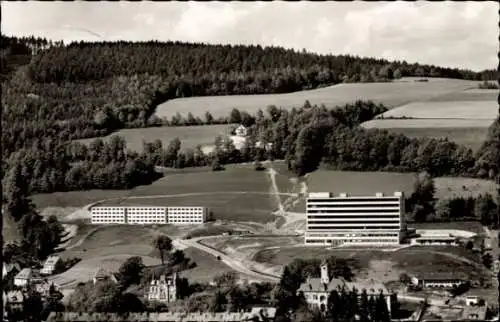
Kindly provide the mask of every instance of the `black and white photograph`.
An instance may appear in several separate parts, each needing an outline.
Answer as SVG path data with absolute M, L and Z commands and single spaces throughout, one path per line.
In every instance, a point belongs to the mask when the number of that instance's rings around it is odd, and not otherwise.
M 1 1 L 1 61 L 2 299 L 2 322 L 419 322 L 500 321 L 500 3 L 494 1 L 6 1 Z

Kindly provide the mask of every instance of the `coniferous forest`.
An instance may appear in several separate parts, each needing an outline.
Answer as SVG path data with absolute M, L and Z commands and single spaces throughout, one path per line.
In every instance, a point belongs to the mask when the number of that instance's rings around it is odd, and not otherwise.
M 153 169 L 155 165 L 184 167 L 210 164 L 216 162 L 228 163 L 272 157 L 286 159 L 291 169 L 301 175 L 314 170 L 321 162 L 338 169 L 412 171 L 426 170 L 434 175 L 461 175 L 494 178 L 499 171 L 498 123 L 492 125 L 488 139 L 478 154 L 446 140 L 425 139 L 417 140 L 379 130 L 362 130 L 357 126 L 386 108 L 369 102 L 357 102 L 345 107 L 343 113 L 305 104 L 288 112 L 271 106 L 254 116 L 235 110 L 224 120 L 212 120 L 209 115 L 195 115 L 196 120 L 190 123 L 242 122 L 250 126 L 253 139 L 274 143 L 271 153 L 250 148 L 240 152 L 223 148 L 210 157 L 199 155 L 198 150 L 184 151 L 174 137 L 165 151 L 157 142 L 147 144 L 143 153 L 127 151 L 125 142 L 119 137 L 107 143 L 97 140 L 88 148 L 70 140 L 107 135 L 118 129 L 157 125 L 152 115 L 158 104 L 173 98 L 206 95 L 285 93 L 346 82 L 388 81 L 400 76 L 446 77 L 477 80 L 495 79 L 496 71 L 477 72 L 351 56 L 320 55 L 275 47 L 192 44 L 177 42 L 105 42 L 64 44 L 36 38 L 16 38 L 2 36 L 2 179 L 11 178 L 13 169 L 19 167 L 23 176 L 29 178 L 29 189 L 32 193 L 100 188 L 106 189 L 127 188 L 154 181 L 158 176 Z

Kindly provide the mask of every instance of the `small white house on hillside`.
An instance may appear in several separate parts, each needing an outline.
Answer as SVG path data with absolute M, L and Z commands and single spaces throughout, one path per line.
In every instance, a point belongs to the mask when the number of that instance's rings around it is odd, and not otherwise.
M 248 132 L 246 127 L 242 125 L 239 125 L 235 130 L 235 135 L 241 137 L 245 137 L 247 136 L 247 132 Z
M 61 262 L 61 258 L 58 256 L 49 256 L 45 262 L 43 267 L 40 272 L 40 273 L 44 275 L 49 275 L 53 274 L 56 269 L 57 271 L 58 266 L 60 266 Z

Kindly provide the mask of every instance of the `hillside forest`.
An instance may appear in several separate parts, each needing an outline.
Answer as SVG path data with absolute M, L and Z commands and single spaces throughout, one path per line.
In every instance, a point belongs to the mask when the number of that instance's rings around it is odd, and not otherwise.
M 225 118 L 215 120 L 209 113 L 189 116 L 185 119 L 176 115 L 169 125 L 184 125 L 226 123 L 242 123 L 248 127 L 250 137 L 245 147 L 238 151 L 231 141 L 220 137 L 214 138 L 215 152 L 205 156 L 200 148 L 185 149 L 178 138 L 173 138 L 165 148 L 160 141 L 144 142 L 144 150 L 140 153 L 129 151 L 123 138 L 115 137 L 106 142 L 98 138 L 88 146 L 71 140 L 108 135 L 119 129 L 153 126 L 159 124 L 152 114 L 158 104 L 173 98 L 206 95 L 284 93 L 348 82 L 390 81 L 403 76 L 444 77 L 477 80 L 493 80 L 497 75 L 496 71 L 477 72 L 378 59 L 349 56 L 318 55 L 275 47 L 192 44 L 177 42 L 119 42 L 73 43 L 68 45 L 39 38 L 18 38 L 1 36 L 2 87 L 2 178 L 4 211 L 16 221 L 21 221 L 24 214 L 34 211 L 25 199 L 33 193 L 95 189 L 127 189 L 152 182 L 161 176 L 155 170 L 155 166 L 175 167 L 179 168 L 210 165 L 215 169 L 222 169 L 224 164 L 271 159 L 285 159 L 290 170 L 301 176 L 323 166 L 339 170 L 420 172 L 425 171 L 434 176 L 454 175 L 494 179 L 498 177 L 500 166 L 500 128 L 498 119 L 490 128 L 488 138 L 477 153 L 447 140 L 427 139 L 411 139 L 382 130 L 365 130 L 358 125 L 387 110 L 383 105 L 360 101 L 333 109 L 312 105 L 307 102 L 288 111 L 275 106 L 264 107 L 254 115 L 235 109 Z M 28 240 L 36 238 L 26 232 Z

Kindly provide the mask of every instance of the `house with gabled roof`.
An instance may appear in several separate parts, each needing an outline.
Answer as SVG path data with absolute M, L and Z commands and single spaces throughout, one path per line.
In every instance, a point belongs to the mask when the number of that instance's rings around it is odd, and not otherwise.
M 321 274 L 320 278 L 312 278 L 308 277 L 304 283 L 302 283 L 297 291 L 297 294 L 303 294 L 306 301 L 309 305 L 318 307 L 324 311 L 328 304 L 328 299 L 332 291 L 336 291 L 340 292 L 343 289 L 350 291 L 356 289 L 361 293 L 364 289 L 368 296 L 377 296 L 382 293 L 386 296 L 386 301 L 389 312 L 391 311 L 391 298 L 394 294 L 387 289 L 383 284 L 372 281 L 360 281 L 350 282 L 340 278 L 336 278 L 330 279 L 326 260 L 324 260 L 320 267 Z
M 99 268 L 94 275 L 93 279 L 93 283 L 95 284 L 102 281 L 111 281 L 114 283 L 118 283 L 119 279 L 115 273 L 108 272 L 108 271 L 102 268 Z

